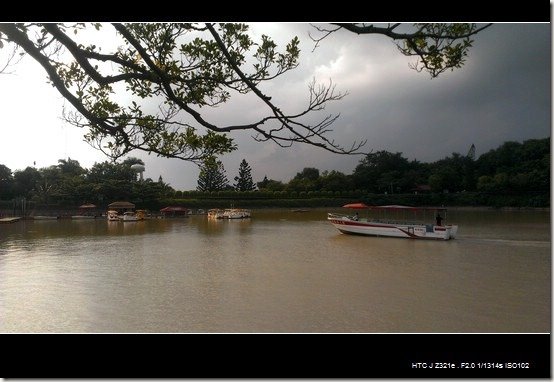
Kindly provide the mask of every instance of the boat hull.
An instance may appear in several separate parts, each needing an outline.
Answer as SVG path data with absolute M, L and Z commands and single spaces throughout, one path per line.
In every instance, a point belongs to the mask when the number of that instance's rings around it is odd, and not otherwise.
M 250 210 L 240 209 L 230 208 L 232 209 L 219 210 L 221 209 L 210 209 L 207 214 L 208 218 L 213 219 L 243 219 L 250 218 L 251 214 Z
M 236 213 L 231 213 L 224 217 L 224 218 L 231 219 L 241 219 L 250 218 L 250 214 L 245 212 L 234 212 Z
M 109 210 L 107 213 L 107 217 L 108 221 L 120 221 L 121 219 L 121 217 L 119 216 L 117 211 L 113 210 Z
M 329 214 L 328 219 L 334 227 L 338 229 L 341 233 L 359 235 L 403 238 L 433 240 L 448 240 L 454 238 L 458 226 L 441 226 L 420 224 L 400 223 L 391 223 L 376 221 L 358 221 L 349 217 L 332 214 Z
M 9 223 L 14 223 L 19 221 L 23 218 L 21 217 L 8 217 L 4 218 L 0 218 L 0 224 Z
M 224 216 L 224 212 L 223 210 L 215 209 L 210 209 L 207 214 L 208 218 L 213 219 L 222 219 L 227 218 Z

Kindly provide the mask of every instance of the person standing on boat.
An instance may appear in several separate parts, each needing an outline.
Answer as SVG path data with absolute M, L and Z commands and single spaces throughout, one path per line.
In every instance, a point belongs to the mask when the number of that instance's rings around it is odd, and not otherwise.
M 441 226 L 442 221 L 443 219 L 440 214 L 440 212 L 437 212 L 436 220 L 436 224 L 437 226 Z
M 359 219 L 359 215 L 357 211 L 354 217 L 353 215 L 353 220 L 358 221 Z

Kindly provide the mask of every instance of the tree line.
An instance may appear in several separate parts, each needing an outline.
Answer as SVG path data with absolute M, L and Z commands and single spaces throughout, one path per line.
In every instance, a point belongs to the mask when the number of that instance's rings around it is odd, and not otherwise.
M 136 172 L 130 167 L 134 164 L 144 164 L 139 158 L 128 158 L 121 162 L 108 162 L 96 163 L 89 169 L 82 168 L 77 160 L 60 159 L 56 165 L 38 169 L 30 167 L 12 172 L 8 167 L 0 164 L 0 200 L 23 198 L 45 206 L 57 205 L 76 206 L 85 203 L 94 203 L 103 206 L 117 200 L 129 200 L 143 207 L 151 207 L 185 198 L 242 198 L 248 199 L 265 198 L 359 198 L 365 195 L 462 194 L 477 193 L 485 195 L 522 196 L 536 199 L 532 202 L 522 202 L 538 206 L 549 206 L 550 178 L 550 138 L 528 140 L 522 143 L 508 142 L 476 158 L 472 149 L 465 155 L 455 153 L 431 164 L 405 158 L 400 152 L 377 151 L 363 157 L 350 175 L 337 171 L 321 171 L 315 168 L 305 167 L 287 182 L 271 179 L 266 176 L 255 184 L 252 178 L 252 170 L 245 158 L 241 162 L 233 184 L 229 182 L 222 162 L 213 156 L 205 160 L 200 167 L 196 191 L 176 191 L 160 177 L 157 182 L 149 178 L 139 182 Z M 497 199 L 497 204 L 518 204 L 507 199 Z M 482 203 L 490 203 L 485 198 Z
M 158 207 L 161 201 L 176 197 L 176 191 L 160 177 L 155 181 L 149 178 L 139 181 L 137 172 L 130 167 L 135 164 L 145 165 L 141 159 L 130 157 L 120 162 L 106 161 L 94 164 L 90 169 L 83 168 L 78 161 L 70 158 L 58 160 L 58 164 L 42 168 L 29 167 L 12 172 L 7 166 L 0 164 L 0 201 L 26 200 L 41 208 L 74 207 L 87 203 L 93 203 L 103 207 L 114 201 L 120 200 L 131 201 L 143 207 Z M 250 167 L 244 159 L 241 164 L 233 186 L 229 184 L 221 162 L 213 156 L 204 161 L 198 181 L 198 189 L 207 192 L 217 190 L 255 191 Z
M 78 161 L 70 158 L 58 160 L 58 164 L 38 169 L 30 167 L 12 172 L 6 165 L 0 165 L 0 200 L 20 199 L 24 198 L 42 207 L 75 207 L 85 203 L 92 203 L 103 206 L 118 200 L 129 200 L 146 205 L 154 203 L 159 199 L 173 195 L 174 191 L 160 176 L 156 182 L 149 178 L 139 182 L 137 172 L 130 167 L 134 164 L 145 164 L 142 160 L 130 157 L 120 163 L 108 162 L 95 163 L 90 169 L 83 168 Z
M 258 191 L 289 192 L 348 192 L 356 190 L 362 193 L 384 194 L 477 192 L 500 193 L 548 193 L 550 189 L 550 138 L 528 140 L 522 143 L 514 142 L 507 142 L 475 159 L 474 146 L 464 155 L 456 153 L 431 163 L 423 163 L 416 160 L 408 160 L 400 152 L 392 153 L 384 150 L 368 154 L 360 161 L 351 174 L 345 174 L 336 170 L 320 172 L 317 168 L 306 167 L 287 182 L 271 179 L 266 176 L 256 184 Z M 207 192 L 230 190 L 250 191 L 254 189 L 251 176 L 251 168 L 243 158 L 234 187 L 229 185 L 222 162 L 212 159 L 205 162 L 200 173 L 197 190 Z

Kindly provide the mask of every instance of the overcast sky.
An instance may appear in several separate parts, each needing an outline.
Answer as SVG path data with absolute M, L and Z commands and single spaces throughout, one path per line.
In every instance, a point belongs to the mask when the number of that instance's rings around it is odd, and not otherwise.
M 497 24 L 477 35 L 465 66 L 432 80 L 427 73 L 419 73 L 409 68 L 410 59 L 401 55 L 389 39 L 379 36 L 360 36 L 342 31 L 324 40 L 319 48 L 312 52 L 313 43 L 308 36 L 309 31 L 315 32 L 309 24 L 259 23 L 251 25 L 254 37 L 268 33 L 282 46 L 296 35 L 301 39 L 300 66 L 263 89 L 285 111 L 300 110 L 308 100 L 308 83 L 314 78 L 320 82 L 326 82 L 331 78 L 339 90 L 348 91 L 349 95 L 341 101 L 329 105 L 325 112 L 342 114 L 334 126 L 333 138 L 347 147 L 355 140 L 367 139 L 366 151 L 402 152 L 405 157 L 425 162 L 435 161 L 457 152 L 465 155 L 471 145 L 475 143 L 477 156 L 510 140 L 521 142 L 525 139 L 550 137 L 551 126 L 551 40 L 549 24 Z M 88 168 L 107 158 L 82 141 L 83 131 L 65 123 L 60 119 L 64 101 L 54 88 L 46 83 L 46 75 L 40 66 L 28 57 L 0 76 L 0 162 L 14 171 L 35 164 L 37 168 L 57 164 L 58 159 L 70 157 Z M 320 170 L 337 170 L 350 174 L 362 157 L 337 155 L 317 148 L 298 144 L 285 149 L 270 143 L 258 144 L 245 132 L 232 134 L 240 149 L 221 158 L 231 182 L 237 174 L 240 161 L 245 158 L 252 168 L 255 183 L 265 177 L 286 182 L 305 167 L 314 167 Z M 177 190 L 196 189 L 198 168 L 192 163 L 135 152 L 130 155 L 144 159 L 146 166 L 145 176 L 157 180 L 160 175 Z M 252 111 L 248 99 L 235 99 L 228 106 L 211 111 L 209 115 L 212 121 L 227 124 L 231 121 L 239 122 Z M 6 48 L 0 51 L 0 67 L 6 60 Z

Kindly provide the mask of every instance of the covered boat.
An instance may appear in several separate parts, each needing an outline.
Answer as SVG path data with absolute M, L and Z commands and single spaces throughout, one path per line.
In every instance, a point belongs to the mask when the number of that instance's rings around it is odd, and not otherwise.
M 136 213 L 131 211 L 127 211 L 126 213 L 125 211 L 121 220 L 124 222 L 135 222 L 141 220 L 140 218 Z
M 134 212 L 135 204 L 129 202 L 123 201 L 118 201 L 112 203 L 108 205 L 108 214 L 107 212 L 108 221 L 135 221 L 139 220 Z
M 97 206 L 93 204 L 84 204 L 80 206 L 79 207 L 79 214 L 77 215 L 72 215 L 71 218 L 74 219 L 92 219 L 96 218 L 97 213 L 96 212 Z
M 162 208 L 160 211 L 164 217 L 188 217 L 189 210 L 187 208 L 179 206 L 167 206 L 169 207 Z
M 444 207 L 414 207 L 398 205 L 370 206 L 360 203 L 353 203 L 342 206 L 346 208 L 364 210 L 368 211 L 368 217 L 360 217 L 358 213 L 351 215 L 328 213 L 328 221 L 342 233 L 351 234 L 419 239 L 449 240 L 455 238 L 457 232 L 458 226 L 445 224 L 447 211 Z M 434 216 L 434 222 L 430 223 L 426 221 L 428 216 Z M 370 211 L 378 215 L 370 217 Z

